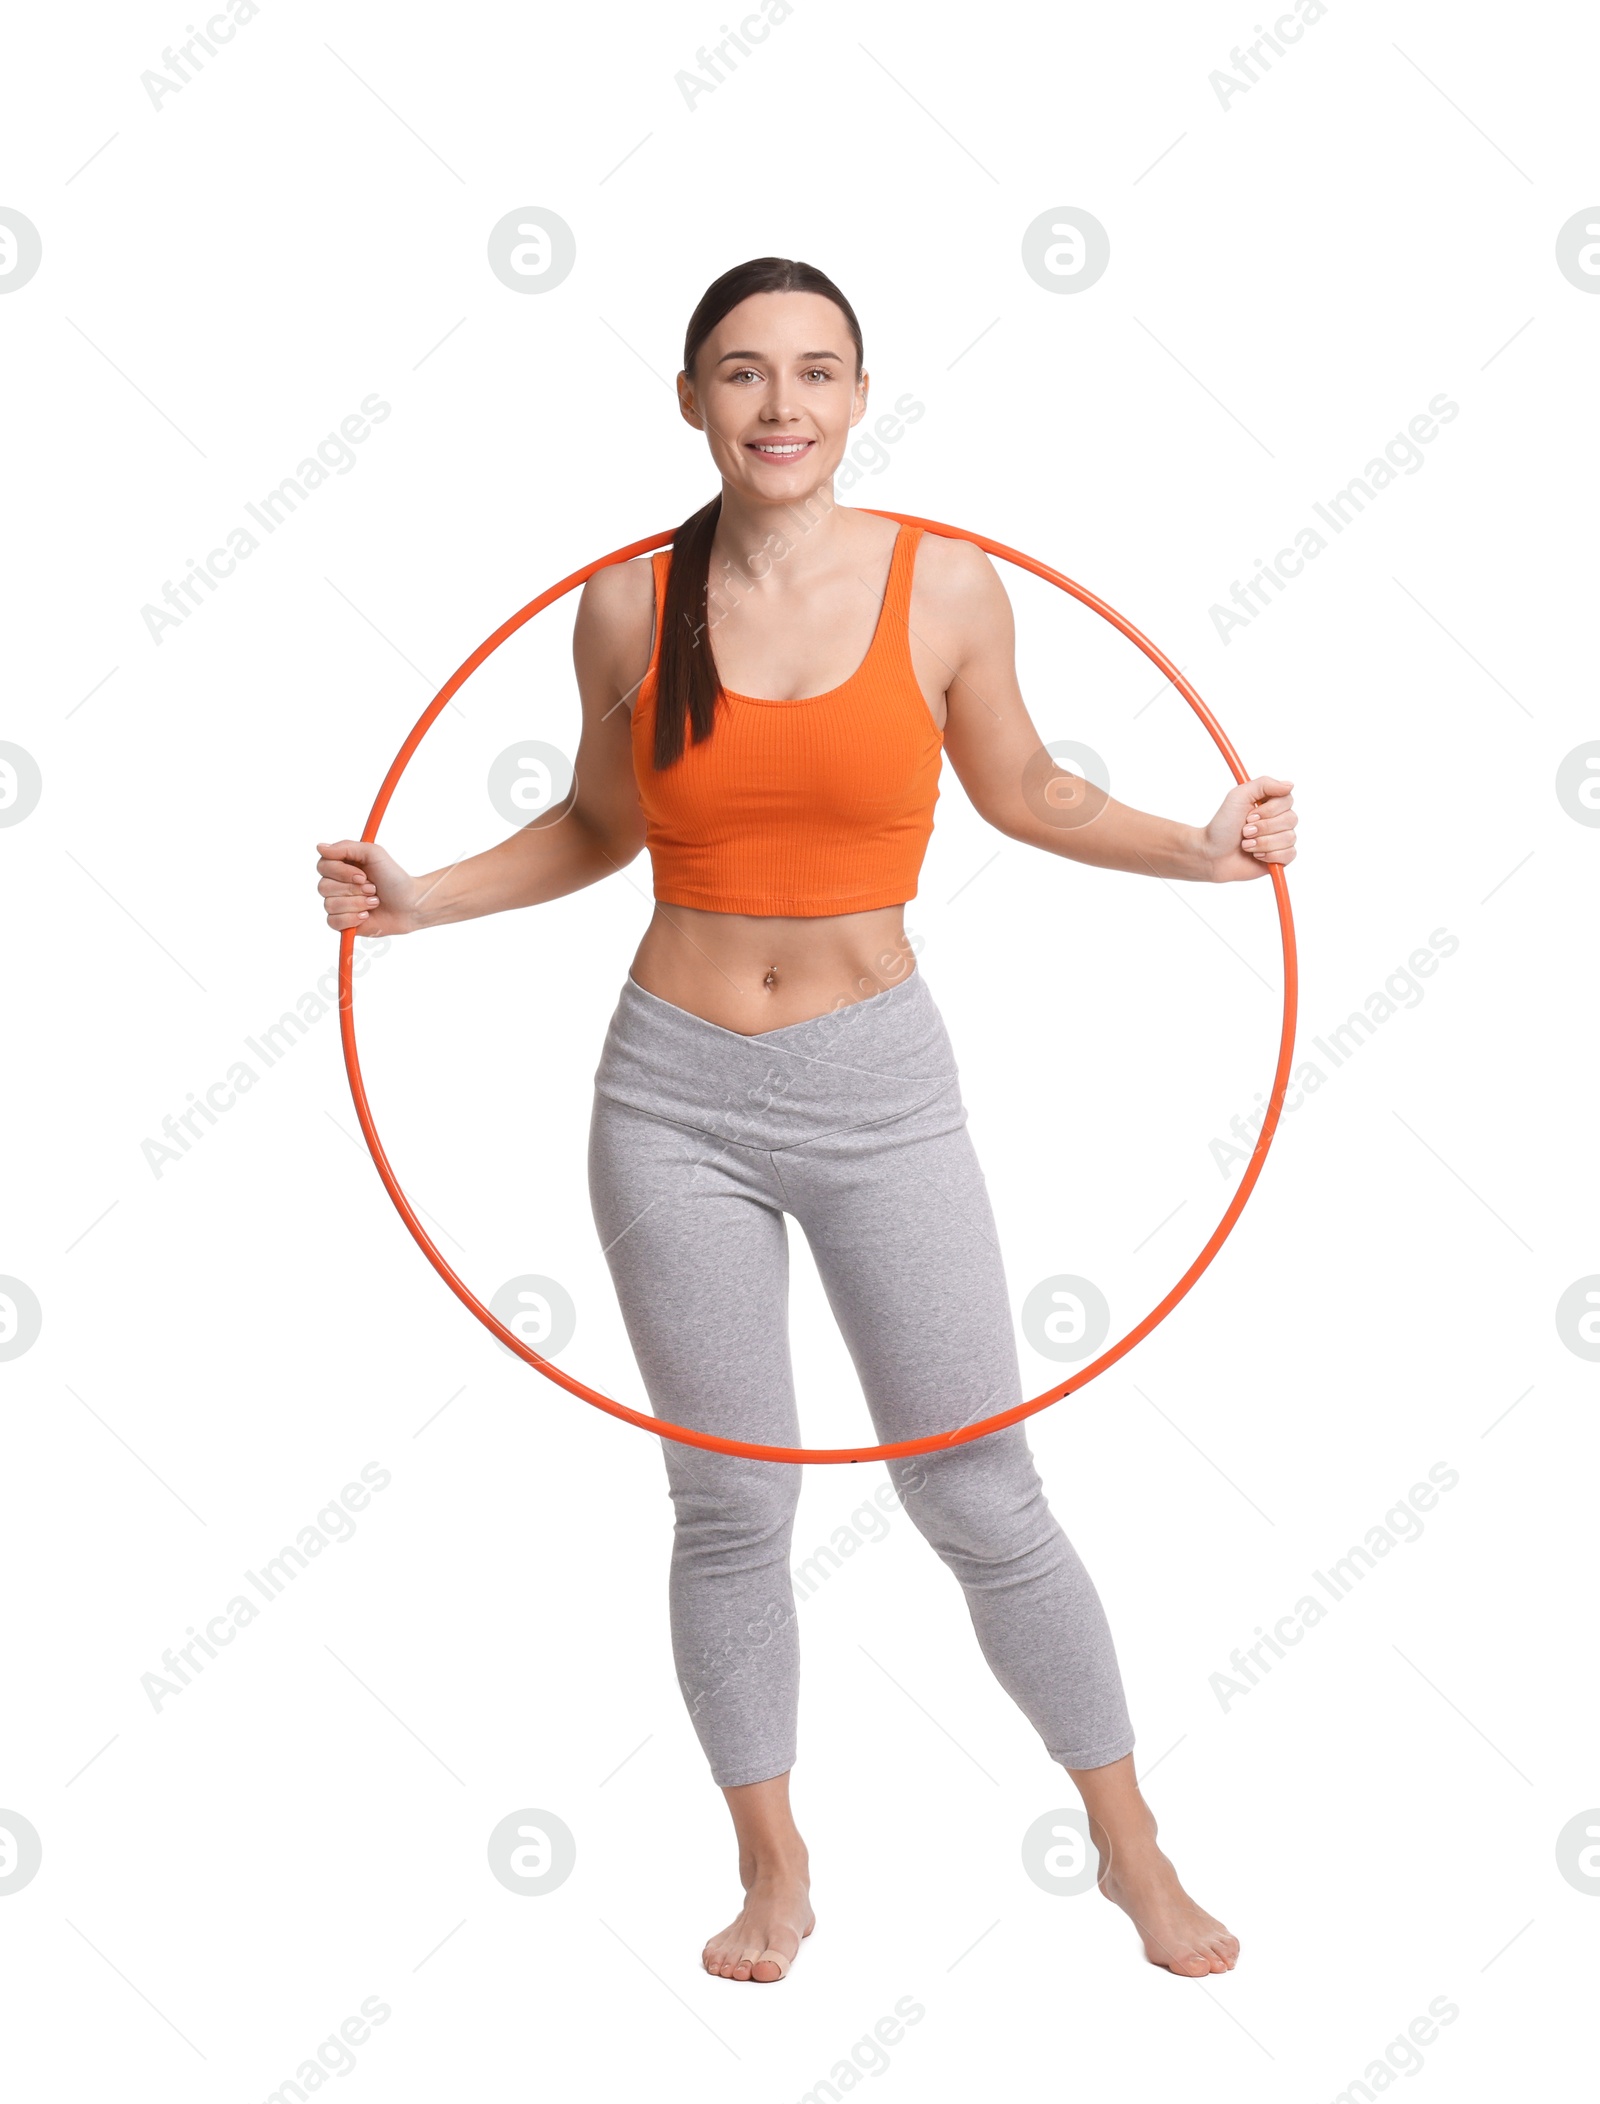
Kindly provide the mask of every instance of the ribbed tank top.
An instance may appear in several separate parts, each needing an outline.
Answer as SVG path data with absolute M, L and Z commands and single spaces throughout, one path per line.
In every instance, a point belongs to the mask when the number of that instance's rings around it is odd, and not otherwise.
M 866 658 L 844 684 L 815 696 L 779 702 L 719 688 L 713 732 L 660 772 L 654 766 L 655 702 L 670 548 L 653 554 L 656 620 L 650 664 L 632 710 L 632 750 L 657 900 L 716 912 L 817 917 L 905 903 L 915 896 L 937 801 L 944 742 L 914 674 L 907 628 L 913 566 L 922 528 L 898 529 L 880 616 Z

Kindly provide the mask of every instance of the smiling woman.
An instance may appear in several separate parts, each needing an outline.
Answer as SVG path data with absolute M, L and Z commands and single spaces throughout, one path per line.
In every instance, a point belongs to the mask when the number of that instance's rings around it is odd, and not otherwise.
M 659 1420 L 721 1439 L 791 1449 L 801 1444 L 788 1334 L 788 1218 L 800 1222 L 881 1442 L 940 1441 L 1020 1402 L 1022 1381 L 1000 1242 L 943 1018 L 905 931 L 948 758 L 976 812 L 1013 840 L 1102 868 L 1195 883 L 1258 879 L 1296 853 L 1289 781 L 1242 781 L 1199 826 L 1134 810 L 1052 764 L 1018 688 L 1010 603 L 989 557 L 973 541 L 837 504 L 835 479 L 871 391 L 859 319 L 838 287 L 810 263 L 761 256 L 718 277 L 691 314 L 677 386 L 681 420 L 704 437 L 721 487 L 651 558 L 600 567 L 583 587 L 572 643 L 584 724 L 568 799 L 498 846 L 413 879 L 376 842 L 321 843 L 319 870 L 330 926 L 377 937 L 555 899 L 650 855 L 655 908 L 624 981 L 596 1069 L 587 1163 L 593 1216 L 643 1382 Z M 1114 1646 L 1097 1590 L 1047 1502 L 1020 1422 L 887 1465 L 894 1496 L 959 1584 L 983 1658 L 1084 1797 L 1107 1895 L 1131 1915 L 1150 1961 L 1196 1977 L 1231 1968 L 1239 1945 L 1181 1886 L 1133 1775 L 1133 1737 Z M 800 1467 L 673 1439 L 662 1444 L 675 1518 L 668 1593 L 680 1690 L 737 1832 L 744 1907 L 701 1951 L 706 1970 L 740 1982 L 781 1980 L 813 1926 L 807 1854 L 788 1801 L 797 1739 L 799 1656 L 790 1561 Z

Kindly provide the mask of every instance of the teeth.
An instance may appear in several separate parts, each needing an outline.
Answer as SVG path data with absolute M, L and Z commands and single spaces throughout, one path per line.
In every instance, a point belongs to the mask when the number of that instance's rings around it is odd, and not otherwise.
M 799 442 L 791 444 L 767 444 L 758 442 L 756 449 L 768 454 L 783 455 L 792 455 L 805 449 L 806 442 Z

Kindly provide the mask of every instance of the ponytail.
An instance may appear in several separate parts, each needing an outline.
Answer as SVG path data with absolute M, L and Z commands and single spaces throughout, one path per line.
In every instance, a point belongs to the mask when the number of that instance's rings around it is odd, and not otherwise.
M 723 501 L 720 493 L 681 524 L 674 536 L 663 609 L 656 695 L 654 765 L 658 771 L 670 765 L 683 752 L 689 730 L 696 744 L 710 736 L 720 687 L 709 633 L 708 596 L 710 553 Z

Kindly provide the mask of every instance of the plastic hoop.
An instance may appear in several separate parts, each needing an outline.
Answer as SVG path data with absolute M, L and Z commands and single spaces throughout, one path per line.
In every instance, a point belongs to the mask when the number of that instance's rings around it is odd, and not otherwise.
M 963 1428 L 911 1440 L 857 1448 L 829 1449 L 789 1448 L 728 1439 L 664 1421 L 625 1405 L 588 1386 L 541 1356 L 495 1316 L 452 1270 L 423 1227 L 387 1161 L 369 1106 L 358 1059 L 353 1014 L 354 928 L 340 932 L 339 1009 L 346 1069 L 359 1122 L 381 1179 L 409 1233 L 451 1291 L 503 1345 L 549 1379 L 599 1410 L 663 1439 L 742 1457 L 791 1464 L 841 1464 L 915 1456 L 969 1443 L 1034 1415 L 1091 1382 L 1140 1343 L 1188 1293 L 1232 1231 L 1259 1177 L 1278 1123 L 1290 1072 L 1297 1011 L 1297 957 L 1285 870 L 1268 863 L 1277 903 L 1284 965 L 1283 1016 L 1277 1067 L 1263 1123 L 1238 1188 L 1203 1248 L 1169 1292 L 1138 1324 L 1086 1366 L 1034 1398 Z M 372 843 L 404 771 L 437 716 L 477 667 L 525 624 L 600 570 L 670 544 L 672 529 L 598 557 L 529 602 L 482 643 L 439 690 L 401 747 L 375 799 L 362 839 Z M 886 511 L 873 514 L 974 544 L 1060 588 L 1100 615 L 1138 646 L 1180 692 L 1205 726 L 1239 784 L 1250 779 L 1229 740 L 1195 690 L 1159 649 L 1105 602 L 1061 573 L 1006 545 L 949 524 Z

